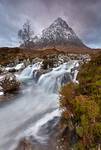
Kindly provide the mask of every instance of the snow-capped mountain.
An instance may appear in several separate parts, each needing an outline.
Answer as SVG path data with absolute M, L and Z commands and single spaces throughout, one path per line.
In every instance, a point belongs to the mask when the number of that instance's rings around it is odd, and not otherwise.
M 41 36 L 36 38 L 38 39 L 35 42 L 37 46 L 38 47 L 42 48 L 54 46 L 77 46 L 82 47 L 82 46 L 84 47 L 85 46 L 75 33 L 71 27 L 69 27 L 67 23 L 61 18 L 57 18 L 49 27 L 43 30 Z

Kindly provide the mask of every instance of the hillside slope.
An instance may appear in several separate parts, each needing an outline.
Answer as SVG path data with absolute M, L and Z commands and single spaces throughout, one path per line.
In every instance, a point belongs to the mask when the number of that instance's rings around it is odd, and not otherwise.
M 62 109 L 62 113 L 61 124 L 64 131 L 62 135 L 63 141 L 61 144 L 65 146 L 65 150 L 71 149 L 76 150 L 92 150 L 92 149 L 96 150 L 101 149 L 101 100 L 101 53 L 98 54 L 94 55 L 93 55 L 92 59 L 88 64 L 84 64 L 81 69 L 78 76 L 79 84 L 80 85 L 69 84 L 64 86 L 61 91 L 60 96 L 60 108 Z

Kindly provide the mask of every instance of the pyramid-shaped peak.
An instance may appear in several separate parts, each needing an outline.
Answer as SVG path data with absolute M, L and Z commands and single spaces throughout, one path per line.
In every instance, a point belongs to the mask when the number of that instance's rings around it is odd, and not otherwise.
M 52 25 L 55 26 L 53 25 L 58 26 L 60 26 L 66 28 L 68 28 L 69 27 L 65 20 L 64 20 L 60 17 L 58 17 L 53 23 Z
M 40 45 L 43 45 L 43 47 L 53 46 L 54 44 L 58 46 L 67 46 L 65 45 L 70 46 L 70 45 L 73 46 L 71 45 L 78 46 L 84 46 L 83 44 L 76 34 L 71 27 L 68 26 L 67 22 L 60 17 L 58 17 L 50 26 L 43 30 L 41 36 L 39 40 Z
M 60 17 L 59 17 L 54 21 L 59 22 L 64 22 L 64 20 Z

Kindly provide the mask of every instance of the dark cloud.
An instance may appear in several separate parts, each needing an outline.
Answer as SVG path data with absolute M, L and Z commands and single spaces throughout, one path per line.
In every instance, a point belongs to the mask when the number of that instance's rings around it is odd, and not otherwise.
M 25 21 L 27 18 L 31 20 L 33 28 L 36 32 L 36 33 L 40 32 L 43 28 L 47 27 L 51 23 L 58 17 L 61 17 L 67 21 L 67 22 L 74 30 L 83 41 L 85 43 L 89 46 L 100 47 L 101 47 L 101 19 L 101 12 L 100 14 L 101 6 L 101 0 L 0 0 L 0 46 L 8 46 L 6 45 L 12 46 L 19 42 L 17 42 L 17 33 L 18 29 L 22 27 L 22 25 Z

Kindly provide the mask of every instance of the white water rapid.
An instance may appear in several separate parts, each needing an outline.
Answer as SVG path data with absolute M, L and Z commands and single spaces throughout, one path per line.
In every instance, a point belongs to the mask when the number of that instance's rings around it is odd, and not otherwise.
M 78 61 L 70 61 L 67 63 L 65 63 L 56 68 L 54 68 L 49 72 L 45 74 L 40 75 L 36 84 L 34 81 L 33 76 L 37 76 L 37 71 L 41 69 L 40 68 L 41 63 L 34 64 L 33 66 L 29 66 L 23 70 L 21 74 L 18 77 L 18 79 L 26 83 L 26 88 L 22 89 L 22 94 L 10 101 L 6 102 L 0 104 L 0 150 L 14 150 L 18 143 L 22 137 L 27 136 L 27 137 L 32 136 L 37 140 L 41 142 L 45 142 L 48 137 L 48 135 L 40 135 L 40 131 L 39 131 L 42 126 L 48 123 L 48 121 L 52 120 L 56 117 L 60 116 L 60 113 L 58 107 L 58 91 L 62 85 L 72 80 L 76 80 L 77 71 L 75 75 L 75 69 L 76 71 L 78 65 Z

